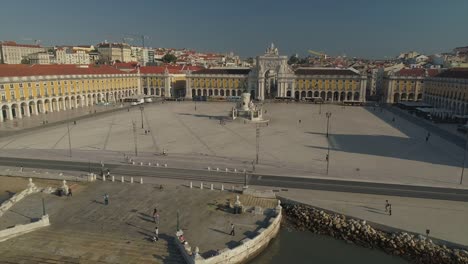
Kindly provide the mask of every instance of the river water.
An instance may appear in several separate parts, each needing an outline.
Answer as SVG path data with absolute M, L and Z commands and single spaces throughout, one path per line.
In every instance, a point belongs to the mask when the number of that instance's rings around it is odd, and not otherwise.
M 317 235 L 310 232 L 302 232 L 282 227 L 278 235 L 263 252 L 248 264 L 281 264 L 285 263 L 296 264 L 352 264 L 409 264 L 400 257 L 388 255 L 382 251 L 369 249 L 350 244 L 327 236 Z

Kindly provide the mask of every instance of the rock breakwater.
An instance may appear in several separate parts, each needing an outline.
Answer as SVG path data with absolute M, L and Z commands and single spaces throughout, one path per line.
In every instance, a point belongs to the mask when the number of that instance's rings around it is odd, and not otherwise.
M 365 221 L 348 218 L 343 215 L 335 213 L 329 213 L 309 206 L 298 204 L 283 204 L 283 211 L 286 219 L 300 230 L 307 230 L 317 234 L 326 235 L 354 244 L 368 248 L 373 248 L 382 250 L 389 254 L 400 256 L 405 259 L 413 263 L 422 264 L 463 264 L 468 263 L 468 251 L 450 248 L 444 245 L 440 245 L 436 244 L 431 240 L 421 235 L 415 235 L 403 232 L 393 233 L 380 230 L 374 228 Z

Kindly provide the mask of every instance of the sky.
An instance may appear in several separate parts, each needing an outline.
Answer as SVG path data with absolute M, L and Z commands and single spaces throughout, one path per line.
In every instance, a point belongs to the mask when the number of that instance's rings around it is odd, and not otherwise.
M 169 0 L 165 1 L 153 0 L 82 0 L 78 1 L 66 0 L 4 0 L 0 6 L 0 40 L 13 40 L 24 43 L 31 43 L 36 39 L 40 39 L 43 45 L 59 45 L 96 44 L 103 41 L 119 42 L 129 34 L 146 35 L 145 46 L 157 47 L 189 48 L 205 52 L 233 52 L 243 57 L 261 55 L 272 41 L 278 47 L 280 54 L 287 55 L 298 54 L 305 57 L 308 49 L 324 52 L 330 55 L 346 55 L 350 57 L 380 58 L 393 57 L 402 52 L 413 51 L 429 54 L 450 51 L 455 47 L 468 45 L 468 1 L 464 0 L 437 1 L 433 0 L 282 0 Z M 135 37 L 130 44 L 141 45 L 141 38 Z

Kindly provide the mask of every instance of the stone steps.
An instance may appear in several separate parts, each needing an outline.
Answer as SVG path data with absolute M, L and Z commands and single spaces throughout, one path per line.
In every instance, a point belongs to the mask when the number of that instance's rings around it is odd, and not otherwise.
M 270 208 L 275 208 L 277 205 L 277 200 L 275 199 L 270 199 L 260 198 L 249 195 L 245 195 L 240 198 L 241 203 L 245 206 L 259 206 L 263 208 L 263 209 Z
M 91 261 L 100 261 L 99 256 L 107 255 L 108 256 L 115 256 L 115 260 L 100 260 L 104 263 L 116 262 L 125 263 L 130 263 L 133 261 L 147 263 L 153 263 L 157 262 L 156 257 L 162 260 L 166 263 L 179 263 L 183 260 L 178 250 L 172 243 L 161 239 L 155 243 L 145 240 L 142 236 L 141 241 L 120 236 L 112 235 L 105 233 L 76 232 L 64 230 L 59 231 L 48 229 L 31 233 L 26 236 L 22 237 L 15 243 L 15 247 L 25 251 L 34 251 L 34 253 L 29 253 L 35 256 L 44 250 L 54 255 L 71 255 Z M 46 239 L 40 249 L 34 250 L 29 247 L 27 241 L 40 241 L 45 239 Z M 66 243 L 74 244 L 73 248 L 67 248 Z M 64 254 L 65 250 L 68 253 Z

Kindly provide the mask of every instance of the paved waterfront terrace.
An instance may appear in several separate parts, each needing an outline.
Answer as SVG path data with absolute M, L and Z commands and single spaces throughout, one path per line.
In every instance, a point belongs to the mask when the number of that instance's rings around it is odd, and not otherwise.
M 271 120 L 268 125 L 260 127 L 260 146 L 258 172 L 276 174 L 288 174 L 306 176 L 426 185 L 459 186 L 463 153 L 462 149 L 434 135 L 426 142 L 427 131 L 398 117 L 393 121 L 394 115 L 384 110 L 369 108 L 331 105 L 295 104 L 265 104 L 265 118 Z M 220 125 L 220 119 L 227 118 L 234 103 L 199 103 L 189 102 L 172 102 L 161 104 L 146 104 L 143 113 L 144 129 L 141 129 L 142 112 L 137 106 L 129 111 L 119 111 L 79 121 L 76 125 L 71 125 L 71 141 L 74 157 L 96 161 L 108 157 L 123 159 L 123 154 L 133 155 L 135 149 L 132 122 L 136 122 L 137 146 L 140 157 L 148 156 L 152 159 L 163 159 L 170 165 L 192 168 L 206 169 L 207 164 L 234 167 L 252 169 L 252 163 L 256 155 L 256 138 L 255 125 L 236 121 Z M 43 157 L 58 159 L 67 159 L 69 143 L 66 124 L 27 133 L 0 138 L 0 148 L 3 155 Z M 328 141 L 326 136 L 327 112 L 331 112 Z M 330 151 L 329 174 L 326 174 L 328 147 Z M 160 157 L 164 149 L 168 152 L 168 157 Z M 144 130 L 151 131 L 145 135 Z

